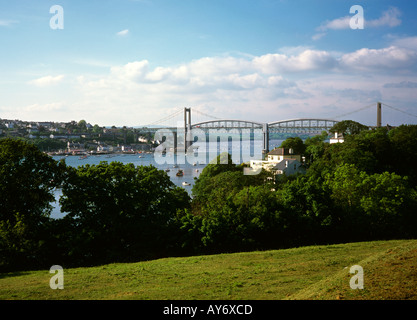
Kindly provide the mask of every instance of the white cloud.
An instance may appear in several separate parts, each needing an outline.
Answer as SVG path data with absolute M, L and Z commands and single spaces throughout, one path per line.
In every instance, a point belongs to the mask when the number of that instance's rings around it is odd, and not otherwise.
M 62 110 L 64 106 L 64 104 L 60 102 L 61 103 L 54 103 L 42 104 L 36 103 L 25 107 L 25 111 L 30 112 L 48 112 Z
M 348 112 L 350 108 L 359 108 L 378 99 L 396 98 L 398 90 L 393 85 L 383 86 L 388 83 L 417 83 L 417 78 L 413 72 L 417 64 L 417 50 L 400 46 L 404 39 L 393 39 L 391 45 L 380 49 L 364 48 L 351 52 L 337 53 L 305 47 L 282 48 L 279 53 L 272 53 L 256 56 L 226 56 L 206 57 L 171 66 L 152 66 L 148 60 L 132 61 L 123 65 L 111 67 L 106 75 L 81 74 L 69 82 L 69 89 L 72 93 L 65 103 L 72 118 L 84 118 L 105 125 L 137 125 L 150 123 L 164 117 L 184 106 L 198 107 L 203 111 L 222 118 L 240 118 L 264 121 L 313 116 L 331 117 Z M 57 116 L 63 115 L 58 106 L 42 104 L 34 105 L 26 111 L 45 110 L 44 114 L 56 112 Z M 414 90 L 404 90 L 404 95 L 410 100 L 415 97 Z M 36 80 L 41 83 L 52 83 L 52 78 L 45 77 Z
M 325 32 L 323 32 L 315 34 L 312 36 L 312 40 L 316 41 L 324 37 L 326 34 Z
M 374 28 L 375 27 L 381 27 L 386 26 L 391 27 L 395 27 L 401 24 L 402 21 L 398 18 L 402 15 L 399 9 L 395 7 L 391 7 L 386 11 L 384 11 L 381 17 L 377 19 L 373 20 L 369 20 L 369 21 L 365 20 L 365 28 L 368 27 Z
M 364 17 L 364 28 L 390 27 L 395 27 L 401 24 L 402 21 L 400 19 L 401 13 L 399 9 L 395 7 L 391 7 L 382 13 L 381 17 L 371 20 L 366 19 L 367 12 L 365 10 Z M 323 22 L 320 26 L 316 28 L 317 33 L 312 36 L 312 40 L 318 40 L 324 37 L 328 30 L 344 30 L 350 28 L 350 21 L 354 15 L 350 15 L 338 18 L 332 20 Z
M 0 19 L 0 26 L 6 27 L 13 26 L 11 25 L 15 24 L 19 22 L 15 20 L 4 20 Z
M 58 84 L 59 83 L 64 79 L 64 75 L 60 75 L 56 76 L 47 76 L 36 79 L 29 82 L 30 84 L 41 87 L 46 87 L 52 85 Z
M 114 67 L 111 68 L 111 73 L 122 79 L 124 78 L 135 81 L 142 80 L 147 73 L 148 71 L 149 62 L 147 60 L 143 60 L 141 61 L 137 61 L 128 63 L 125 65 L 121 67 L 120 66 Z
M 417 51 L 417 36 L 413 37 L 397 38 L 393 40 L 392 45 L 399 47 L 408 49 L 412 50 Z
M 256 68 L 267 74 L 308 71 L 320 70 L 322 71 L 332 69 L 335 65 L 335 59 L 328 52 L 308 49 L 297 55 L 269 54 L 253 58 L 253 63 Z
M 323 32 L 329 30 L 337 30 L 346 29 L 350 28 L 349 23 L 352 17 L 353 16 L 346 16 L 344 17 L 339 18 L 329 21 L 327 21 L 317 28 L 317 31 L 321 31 Z
M 124 37 L 128 35 L 129 34 L 129 30 L 128 29 L 124 29 L 126 30 L 123 30 L 119 32 L 116 33 L 117 36 Z
M 390 46 L 390 47 L 379 49 L 373 49 L 363 48 L 354 52 L 343 55 L 341 59 L 340 64 L 345 67 L 350 68 L 364 70 L 370 70 L 383 72 L 387 70 L 396 70 L 398 71 L 410 68 L 417 63 L 417 52 L 408 49 L 395 46 Z

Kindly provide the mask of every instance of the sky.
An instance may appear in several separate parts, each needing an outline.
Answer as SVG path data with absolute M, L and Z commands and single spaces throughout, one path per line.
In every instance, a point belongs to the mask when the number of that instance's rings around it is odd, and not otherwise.
M 0 0 L 0 118 L 30 121 L 78 121 L 82 119 L 101 126 L 139 126 L 153 123 L 186 107 L 222 119 L 238 119 L 265 122 L 301 118 L 352 120 L 368 125 L 376 125 L 376 103 L 383 102 L 382 125 L 417 124 L 417 1 L 405 0 L 100 0 Z M 198 117 L 192 111 L 193 122 L 210 119 Z

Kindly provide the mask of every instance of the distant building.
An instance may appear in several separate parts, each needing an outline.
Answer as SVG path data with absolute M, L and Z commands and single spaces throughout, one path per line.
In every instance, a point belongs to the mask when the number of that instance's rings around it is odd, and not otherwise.
M 105 145 L 98 145 L 97 148 L 97 152 L 107 152 L 109 151 L 109 147 Z
M 124 152 L 133 152 L 133 150 L 132 146 L 130 146 L 122 145 L 121 147 L 121 151 Z
M 271 170 L 272 171 L 277 175 L 285 174 L 286 175 L 290 175 L 298 173 L 305 173 L 306 171 L 305 167 L 301 162 L 296 159 L 284 159 L 275 165 Z
M 297 173 L 305 173 L 305 167 L 301 160 L 301 155 L 297 155 L 293 153 L 292 149 L 277 148 L 267 154 L 267 160 L 250 160 L 250 167 L 255 170 L 263 168 L 264 169 L 272 172 L 277 175 L 285 174 L 289 175 Z
M 330 137 L 330 144 L 337 143 L 342 143 L 344 142 L 344 138 L 343 134 L 336 132 L 335 131 L 333 139 L 332 137 L 331 139 Z
M 267 156 L 267 160 L 270 162 L 279 162 L 285 159 L 295 159 L 301 162 L 301 155 L 296 155 L 293 153 L 293 149 L 279 148 L 275 148 L 275 149 L 268 153 Z

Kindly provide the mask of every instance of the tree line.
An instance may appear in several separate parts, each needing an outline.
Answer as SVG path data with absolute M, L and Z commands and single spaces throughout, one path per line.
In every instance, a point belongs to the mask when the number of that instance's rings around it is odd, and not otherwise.
M 306 139 L 289 138 L 283 142 L 282 147 L 290 147 L 304 155 L 308 166 L 306 174 L 277 178 L 265 170 L 257 175 L 243 175 L 243 165 L 232 164 L 231 155 L 223 154 L 206 166 L 193 186 L 191 198 L 183 188 L 175 186 L 165 172 L 152 166 L 137 166 L 115 162 L 81 166 L 76 168 L 66 166 L 64 161 L 55 161 L 35 146 L 24 141 L 7 138 L 0 140 L 0 270 L 4 272 L 24 269 L 47 268 L 57 263 L 65 267 L 94 265 L 115 262 L 130 262 L 165 257 L 285 248 L 306 245 L 402 238 L 415 238 L 417 234 L 417 167 L 414 163 L 417 155 L 417 126 L 405 125 L 393 129 L 379 128 L 372 130 L 344 121 L 336 129 L 345 132 L 345 142 L 336 144 L 326 143 L 327 133 Z M 62 188 L 61 209 L 67 213 L 62 219 L 51 219 L 53 192 L 56 187 Z

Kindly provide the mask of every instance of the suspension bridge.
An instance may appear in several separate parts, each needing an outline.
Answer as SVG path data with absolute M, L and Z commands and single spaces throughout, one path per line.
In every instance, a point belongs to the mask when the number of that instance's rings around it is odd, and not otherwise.
M 291 119 L 275 121 L 266 123 L 249 120 L 233 119 L 224 119 L 218 118 L 193 108 L 193 112 L 210 120 L 191 122 L 191 108 L 183 108 L 165 117 L 143 127 L 140 131 L 153 132 L 165 132 L 173 133 L 174 145 L 178 147 L 178 135 L 182 135 L 184 150 L 188 150 L 194 140 L 193 131 L 200 130 L 219 134 L 224 133 L 235 134 L 244 130 L 247 132 L 258 132 L 262 138 L 262 152 L 264 155 L 269 152 L 269 134 L 280 133 L 309 134 L 307 135 L 318 134 L 324 131 L 328 131 L 337 123 L 343 120 L 335 120 L 338 118 L 343 118 L 354 113 L 376 106 L 377 114 L 376 127 L 382 127 L 382 105 L 395 110 L 417 118 L 416 116 L 399 109 L 380 102 L 377 102 L 338 116 L 333 119 L 305 118 Z M 183 115 L 183 121 L 177 121 L 176 125 L 172 125 L 172 121 Z M 171 121 L 170 125 L 166 124 Z

